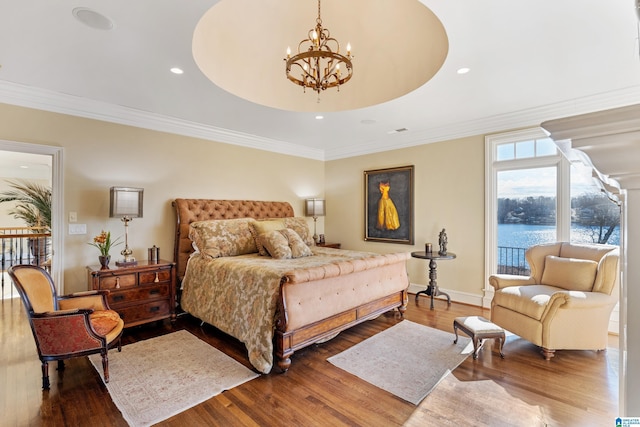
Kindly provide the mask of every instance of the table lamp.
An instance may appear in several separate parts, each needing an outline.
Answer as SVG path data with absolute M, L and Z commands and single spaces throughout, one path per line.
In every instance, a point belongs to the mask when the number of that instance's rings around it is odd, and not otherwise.
M 116 262 L 116 266 L 126 266 L 135 265 L 138 263 L 132 255 L 133 251 L 128 246 L 128 223 L 134 218 L 141 218 L 143 215 L 143 188 L 119 187 L 111 187 L 110 192 L 110 217 L 115 218 L 121 218 L 125 225 L 125 246 L 121 253 L 124 259 Z
M 313 217 L 314 221 L 314 232 L 313 239 L 315 244 L 319 243 L 318 242 L 318 237 L 316 228 L 317 224 L 317 217 L 325 216 L 326 204 L 324 199 L 307 199 L 305 205 L 305 216 L 309 217 Z

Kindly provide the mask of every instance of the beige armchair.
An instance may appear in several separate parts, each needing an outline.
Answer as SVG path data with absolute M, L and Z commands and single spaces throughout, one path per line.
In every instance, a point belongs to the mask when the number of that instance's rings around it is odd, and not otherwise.
M 607 347 L 608 324 L 611 313 L 618 300 L 619 262 L 619 248 L 607 245 L 583 245 L 562 242 L 533 246 L 526 251 L 525 256 L 531 268 L 531 275 L 527 277 L 503 274 L 492 275 L 488 282 L 496 289 L 491 306 L 491 322 L 541 347 L 545 359 L 550 360 L 556 350 L 601 350 Z

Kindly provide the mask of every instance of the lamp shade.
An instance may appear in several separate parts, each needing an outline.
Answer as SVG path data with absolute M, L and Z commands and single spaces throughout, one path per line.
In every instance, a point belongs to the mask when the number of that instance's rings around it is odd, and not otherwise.
M 121 218 L 139 218 L 143 216 L 143 188 L 119 187 L 112 187 L 110 190 L 110 217 Z
M 305 215 L 309 217 L 316 217 L 325 216 L 326 204 L 324 199 L 307 199 L 305 205 Z

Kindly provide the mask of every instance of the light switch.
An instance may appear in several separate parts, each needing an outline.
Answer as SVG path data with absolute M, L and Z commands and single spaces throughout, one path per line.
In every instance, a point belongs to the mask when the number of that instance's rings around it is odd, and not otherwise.
M 72 235 L 79 235 L 86 234 L 87 232 L 86 224 L 69 224 L 69 234 Z
M 69 212 L 69 220 L 68 218 L 69 223 L 76 223 L 77 221 L 77 212 Z

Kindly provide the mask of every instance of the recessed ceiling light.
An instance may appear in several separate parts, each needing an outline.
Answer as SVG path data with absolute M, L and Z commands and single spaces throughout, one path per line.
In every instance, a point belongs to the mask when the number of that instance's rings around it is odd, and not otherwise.
M 370 119 L 363 119 L 362 121 L 361 119 L 361 124 L 369 125 L 371 124 L 375 124 L 376 122 L 376 120 Z
M 109 30 L 113 28 L 113 22 L 107 17 L 91 9 L 83 7 L 77 7 L 72 10 L 72 13 L 75 18 L 82 23 L 92 28 L 96 29 L 105 30 Z
M 469 72 L 470 70 L 470 68 L 464 67 L 460 68 L 457 71 L 458 74 L 465 74 Z
M 184 72 L 183 70 L 177 67 L 174 67 L 170 69 L 171 72 L 175 74 L 183 74 Z
M 314 119 L 320 120 L 324 119 L 324 116 L 320 115 L 318 115 L 314 117 L 316 118 Z

